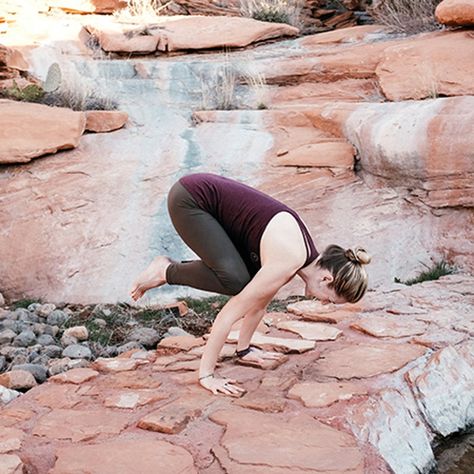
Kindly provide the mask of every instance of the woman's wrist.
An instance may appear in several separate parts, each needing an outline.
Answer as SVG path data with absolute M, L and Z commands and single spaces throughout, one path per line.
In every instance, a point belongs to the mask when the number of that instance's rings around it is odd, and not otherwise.
M 214 373 L 209 373 L 209 374 L 201 376 L 199 376 L 199 380 L 202 380 L 208 378 L 212 378 L 214 377 Z

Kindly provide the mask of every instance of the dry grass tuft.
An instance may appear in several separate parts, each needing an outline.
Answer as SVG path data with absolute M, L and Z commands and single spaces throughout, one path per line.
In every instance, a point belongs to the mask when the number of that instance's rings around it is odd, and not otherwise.
M 137 23 L 149 23 L 154 21 L 160 14 L 164 10 L 168 7 L 171 1 L 153 0 L 127 0 L 127 7 L 121 10 L 117 11 L 114 15 L 119 21 Z
M 441 0 L 380 0 L 375 2 L 371 10 L 371 14 L 375 21 L 388 27 L 393 31 L 398 33 L 415 34 L 422 32 L 432 31 L 440 28 L 442 26 L 437 23 L 434 12 Z
M 241 15 L 262 21 L 280 23 L 286 23 L 297 27 L 301 26 L 300 23 L 301 12 L 305 3 L 304 0 L 241 0 Z

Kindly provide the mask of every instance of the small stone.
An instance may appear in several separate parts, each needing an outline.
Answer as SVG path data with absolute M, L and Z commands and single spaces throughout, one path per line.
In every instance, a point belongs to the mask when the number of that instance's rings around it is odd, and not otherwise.
M 7 344 L 11 343 L 13 340 L 17 335 L 13 330 L 9 329 L 6 329 L 0 332 L 0 345 Z
M 115 357 L 119 354 L 117 346 L 113 346 L 115 345 L 111 346 L 107 346 L 105 349 L 105 353 L 110 357 Z
M 277 337 L 270 337 L 257 332 L 255 332 L 251 340 L 251 343 L 265 350 L 275 350 L 285 352 L 296 352 L 301 353 L 315 348 L 315 341 L 311 341 L 298 339 L 292 339 Z M 228 342 L 237 342 L 239 337 L 239 331 L 231 331 L 228 337 Z
M 47 378 L 47 370 L 42 366 L 38 364 L 32 364 L 30 363 L 26 364 L 13 365 L 12 370 L 22 370 L 30 372 L 34 377 L 37 382 L 40 383 L 44 382 Z
M 35 334 L 37 336 L 44 334 L 45 327 L 47 326 L 46 324 L 42 323 L 34 323 L 31 328 L 31 329 Z
M 23 330 L 19 335 L 14 338 L 13 344 L 14 346 L 23 347 L 27 347 L 35 344 L 36 342 L 36 337 L 33 331 L 29 330 Z
M 56 358 L 61 356 L 63 349 L 63 348 L 57 345 L 50 344 L 45 346 L 42 350 L 42 354 L 43 354 L 51 358 Z
M 143 327 L 139 328 L 133 329 L 127 337 L 127 341 L 131 342 L 135 341 L 141 344 L 147 348 L 155 348 L 156 344 L 160 338 L 158 331 L 152 328 Z
M 20 332 L 18 327 L 18 323 L 16 320 L 10 319 L 6 319 L 1 322 L 1 328 L 4 330 L 8 329 L 12 330 L 16 334 Z
M 33 303 L 29 305 L 27 309 L 31 312 L 37 312 L 42 306 L 42 304 L 40 303 Z
M 62 343 L 63 347 L 67 347 L 73 345 L 78 344 L 78 340 L 73 336 L 65 334 L 63 334 L 61 338 L 61 345 Z
M 26 309 L 24 308 L 18 308 L 13 312 L 13 316 L 12 319 L 24 321 L 28 321 L 31 313 Z
M 44 329 L 44 334 L 50 335 L 54 337 L 56 337 L 60 331 L 59 327 L 55 325 L 51 326 L 52 325 L 47 325 Z
M 0 405 L 2 404 L 6 404 L 8 403 L 20 395 L 20 392 L 5 387 L 1 385 L 0 386 Z
M 55 340 L 51 335 L 47 334 L 41 334 L 41 335 L 37 337 L 37 343 L 42 345 L 43 346 L 47 346 L 51 345 L 55 343 Z
M 119 346 L 115 348 L 117 354 L 121 354 L 135 349 L 142 350 L 145 348 L 142 345 L 135 341 L 133 341 Z
M 192 336 L 192 335 L 183 329 L 177 326 L 173 326 L 168 328 L 167 332 L 163 335 L 164 338 L 168 337 L 181 336 Z
M 2 474 L 19 474 L 24 472 L 24 466 L 21 460 L 17 455 L 9 454 L 0 455 L 0 465 L 2 469 Z
M 61 383 L 67 383 L 80 384 L 86 381 L 90 380 L 94 378 L 99 374 L 97 371 L 87 368 L 75 368 L 54 376 L 50 378 L 50 381 Z
M 75 326 L 69 328 L 65 330 L 63 336 L 71 336 L 77 339 L 77 341 L 84 341 L 88 339 L 89 337 L 88 329 L 84 326 Z
M 31 373 L 27 371 L 23 370 L 13 370 L 0 375 L 0 384 L 7 388 L 17 390 L 27 390 L 37 385 L 35 379 Z
M 0 356 L 0 372 L 2 372 L 5 368 L 7 365 L 6 359 L 4 355 Z
M 36 323 L 39 321 L 39 317 L 35 314 L 30 312 L 27 310 L 26 310 L 19 314 L 18 319 L 20 321 Z
M 92 323 L 101 328 L 105 328 L 107 326 L 107 322 L 103 319 L 99 318 L 95 318 L 92 322 Z
M 14 365 L 28 363 L 29 361 L 29 355 L 25 353 L 17 353 L 17 354 L 13 356 L 11 360 L 11 364 Z
M 45 367 L 47 367 L 48 364 L 50 359 L 48 356 L 43 354 L 33 358 L 30 355 L 29 361 L 30 363 L 35 364 L 41 365 Z
M 48 317 L 56 310 L 56 306 L 53 304 L 43 304 L 39 306 L 41 307 L 37 307 L 35 311 L 39 316 L 44 317 Z M 49 323 L 48 321 L 48 324 L 58 324 L 56 323 Z
M 187 351 L 193 348 L 204 344 L 205 340 L 201 337 L 199 338 L 192 336 L 174 336 L 172 337 L 168 337 L 163 339 L 159 342 L 158 347 L 172 348 L 176 348 L 185 351 Z
M 177 302 L 168 304 L 163 308 L 166 309 L 171 310 L 174 315 L 176 316 L 183 317 L 187 315 L 189 311 L 188 305 L 187 305 L 185 301 L 179 301 Z
M 119 359 L 121 358 L 111 359 L 99 358 L 94 362 L 93 367 L 100 371 L 105 372 L 115 372 L 130 371 L 136 369 L 143 361 L 132 359 Z
M 72 359 L 88 359 L 92 358 L 92 353 L 89 348 L 79 344 L 72 344 L 65 348 L 62 353 L 62 357 L 68 357 Z
M 5 304 L 5 300 L 1 292 L 0 295 L 0 306 L 4 306 Z
M 66 358 L 51 360 L 49 364 L 48 371 L 50 376 L 53 376 L 63 372 L 67 370 L 69 370 L 69 365 L 71 361 L 71 359 L 66 357 Z
M 48 314 L 47 319 L 47 324 L 53 326 L 55 325 L 60 326 L 64 324 L 67 320 L 68 318 L 67 314 L 63 311 L 59 310 L 55 310 Z
M 319 341 L 334 340 L 338 338 L 343 333 L 339 329 L 327 324 L 314 322 L 298 321 L 282 321 L 277 324 L 277 328 L 280 329 L 285 330 L 299 334 L 304 339 Z

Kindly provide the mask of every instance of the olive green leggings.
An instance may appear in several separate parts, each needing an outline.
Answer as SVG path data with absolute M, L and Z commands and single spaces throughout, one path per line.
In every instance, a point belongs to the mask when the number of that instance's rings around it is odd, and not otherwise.
M 178 263 L 172 263 L 168 268 L 166 274 L 167 283 L 171 285 L 184 285 L 199 289 L 227 295 L 234 295 L 238 293 L 244 288 L 251 278 L 247 268 L 239 253 L 229 237 L 218 221 L 210 214 L 200 209 L 193 197 L 178 181 L 172 187 L 168 196 L 168 208 L 173 225 L 184 242 L 199 256 L 201 260 L 185 261 Z

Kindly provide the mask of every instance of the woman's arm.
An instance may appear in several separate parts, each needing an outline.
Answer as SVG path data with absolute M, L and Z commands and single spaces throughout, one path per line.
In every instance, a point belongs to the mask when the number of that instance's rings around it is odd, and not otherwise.
M 240 389 L 231 385 L 224 379 L 206 376 L 214 373 L 214 369 L 220 352 L 234 323 L 250 312 L 262 313 L 277 291 L 293 277 L 295 270 L 287 264 L 280 264 L 264 265 L 247 286 L 237 295 L 230 299 L 220 312 L 214 323 L 201 360 L 199 377 L 207 377 L 200 380 L 201 385 L 215 393 L 222 392 L 228 394 L 236 394 Z

